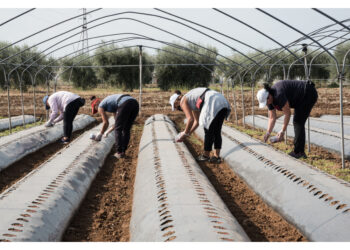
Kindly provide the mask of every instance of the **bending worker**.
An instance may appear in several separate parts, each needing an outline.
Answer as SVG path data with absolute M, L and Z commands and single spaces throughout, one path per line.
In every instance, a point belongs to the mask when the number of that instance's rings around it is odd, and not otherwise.
M 190 90 L 187 94 L 183 95 L 176 93 L 170 97 L 170 102 L 173 111 L 176 109 L 183 111 L 187 119 L 186 129 L 177 135 L 176 142 L 182 142 L 187 137 L 191 135 L 197 128 L 200 125 L 204 127 L 205 136 L 204 141 L 204 153 L 197 158 L 198 161 L 209 161 L 213 163 L 221 163 L 220 151 L 222 146 L 222 142 L 221 131 L 224 119 L 228 117 L 231 110 L 229 103 L 223 95 L 213 90 L 201 87 L 203 88 L 197 88 Z M 214 154 L 210 159 L 210 153 L 212 149 L 214 143 Z
M 51 110 L 50 118 L 45 125 L 45 127 L 51 127 L 55 125 L 55 124 L 63 119 L 63 126 L 64 136 L 61 140 L 61 143 L 65 144 L 69 143 L 72 134 L 73 126 L 73 122 L 80 108 L 85 104 L 85 100 L 78 95 L 67 91 L 59 91 L 49 96 L 47 95 L 43 98 L 43 102 L 45 106 L 46 110 L 52 109 Z
M 291 108 L 294 108 L 294 114 L 293 121 L 295 137 L 294 138 L 294 150 L 288 155 L 298 158 L 302 157 L 305 158 L 307 157 L 304 151 L 305 145 L 305 123 L 312 109 L 318 98 L 318 94 L 314 84 L 310 81 L 290 80 L 282 80 L 270 87 L 266 84 L 264 84 L 264 88 L 258 91 L 257 96 L 259 103 L 259 108 L 263 108 L 267 105 L 268 109 L 269 117 L 267 131 L 264 137 L 264 141 L 267 141 L 275 125 L 276 119 L 276 110 L 283 111 L 284 115 L 284 121 L 282 129 L 277 135 L 277 140 L 282 141 L 286 130 L 290 120 L 291 112 Z
M 136 99 L 128 95 L 116 94 L 105 97 L 102 101 L 96 98 L 91 98 L 92 100 L 91 107 L 92 105 L 92 113 L 94 114 L 98 112 L 102 116 L 103 125 L 100 131 L 100 133 L 95 136 L 94 140 L 100 141 L 103 135 L 106 131 L 105 137 L 114 129 L 115 133 L 115 139 L 116 153 L 114 156 L 119 159 L 125 157 L 125 153 L 129 143 L 130 137 L 130 132 L 132 125 L 136 118 L 138 114 L 139 110 L 139 105 Z M 107 129 L 109 125 L 108 118 L 106 112 L 113 113 L 115 120 L 115 124 L 106 132 Z

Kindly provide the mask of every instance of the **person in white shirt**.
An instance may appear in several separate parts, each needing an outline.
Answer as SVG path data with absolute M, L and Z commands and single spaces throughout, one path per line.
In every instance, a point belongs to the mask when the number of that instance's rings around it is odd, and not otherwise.
M 208 161 L 218 164 L 222 162 L 220 155 L 222 144 L 221 130 L 225 118 L 229 116 L 231 109 L 229 103 L 223 95 L 213 90 L 201 87 L 190 90 L 187 94 L 181 96 L 181 92 L 177 92 L 171 96 L 169 101 L 173 111 L 177 109 L 185 113 L 187 120 L 185 131 L 180 132 L 176 138 L 176 142 L 181 142 L 195 131 L 199 125 L 204 127 L 205 136 L 204 141 L 204 153 L 197 158 L 198 161 Z M 214 150 L 212 158 L 210 157 L 210 153 L 214 144 Z
M 69 143 L 72 134 L 73 126 L 73 121 L 79 110 L 85 103 L 85 99 L 81 98 L 79 95 L 66 91 L 58 91 L 50 96 L 46 95 L 43 99 L 43 102 L 47 110 L 51 109 L 50 117 L 48 121 L 46 122 L 45 127 L 51 127 L 55 125 L 55 124 L 63 119 L 63 126 L 64 136 L 61 140 L 61 143 L 65 144 Z

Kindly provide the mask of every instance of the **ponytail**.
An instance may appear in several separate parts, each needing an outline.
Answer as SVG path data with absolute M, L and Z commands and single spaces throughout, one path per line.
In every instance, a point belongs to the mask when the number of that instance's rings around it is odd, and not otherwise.
M 272 90 L 269 84 L 268 83 L 264 83 L 263 85 L 265 90 L 267 90 L 269 94 L 272 94 Z

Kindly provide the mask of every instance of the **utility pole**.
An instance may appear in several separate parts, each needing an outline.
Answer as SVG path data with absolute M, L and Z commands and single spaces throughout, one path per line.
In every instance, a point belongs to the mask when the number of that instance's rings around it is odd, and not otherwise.
M 88 55 L 88 36 L 87 25 L 87 21 L 86 8 L 83 8 L 83 17 L 82 34 L 82 54 L 87 53 Z

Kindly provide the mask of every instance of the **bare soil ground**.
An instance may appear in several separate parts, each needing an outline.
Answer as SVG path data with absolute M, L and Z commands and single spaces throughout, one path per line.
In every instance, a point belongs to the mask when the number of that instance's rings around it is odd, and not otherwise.
M 103 167 L 95 179 L 80 207 L 71 221 L 63 237 L 63 241 L 129 241 L 129 225 L 131 214 L 133 190 L 139 143 L 142 133 L 144 121 L 151 115 L 157 113 L 163 113 L 169 115 L 177 124 L 180 129 L 184 115 L 179 112 L 171 113 L 168 99 L 172 92 L 150 91 L 145 90 L 142 101 L 142 113 L 138 116 L 134 125 L 127 158 L 118 160 L 113 157 L 114 150 L 109 154 Z M 237 219 L 253 241 L 308 241 L 305 237 L 269 207 L 225 164 L 218 165 L 201 163 L 200 166 L 228 207 L 231 212 Z M 58 151 L 63 146 L 53 144 L 26 158 L 10 167 L 8 171 L 0 173 L 0 193 Z M 339 107 L 337 95 L 337 89 L 319 89 L 319 100 L 312 112 L 312 116 L 318 116 L 322 114 L 339 114 Z M 15 93 L 11 99 L 12 115 L 21 115 L 20 100 L 20 95 Z M 7 103 L 6 94 L 0 92 L 0 116 L 7 117 Z M 188 141 L 187 145 L 195 157 L 201 152 L 202 146 L 201 142 Z M 33 114 L 33 100 L 31 94 L 26 94 L 24 98 L 25 102 L 25 114 Z M 45 112 L 40 101 L 46 92 L 37 93 L 37 114 L 44 116 Z M 344 96 L 346 101 L 344 107 L 345 114 L 350 115 L 350 91 L 346 89 Z M 86 94 L 78 93 L 87 100 L 87 104 L 81 109 L 80 113 L 90 114 L 89 98 L 92 93 Z M 251 113 L 251 96 L 250 91 L 245 91 L 246 115 Z M 242 118 L 242 99 L 240 99 L 240 91 L 236 91 L 236 100 L 238 108 L 238 119 Z M 266 110 L 260 110 L 256 109 L 255 114 L 266 115 Z M 101 98 L 111 93 L 106 92 L 94 94 Z M 331 156 L 321 151 L 319 157 L 327 158 Z M 138 99 L 138 92 L 128 93 Z M 230 92 L 229 99 L 232 104 L 232 96 Z
M 129 224 L 131 216 L 132 204 L 133 188 L 137 163 L 138 146 L 142 133 L 144 121 L 151 113 L 145 112 L 138 117 L 134 126 L 130 143 L 130 148 L 125 159 L 117 160 L 112 156 L 114 149 L 108 157 L 105 164 L 94 181 L 84 201 L 81 205 L 64 235 L 63 241 L 129 241 Z M 241 180 L 232 171 L 226 164 L 212 165 L 203 163 L 201 166 L 204 172 L 208 177 L 230 210 L 240 223 L 249 236 L 254 241 L 306 241 L 305 237 L 269 207 Z M 195 157 L 201 151 L 202 145 L 187 143 Z M 179 113 L 175 114 L 167 114 L 179 124 L 183 121 L 183 114 Z

